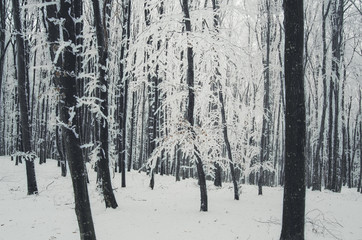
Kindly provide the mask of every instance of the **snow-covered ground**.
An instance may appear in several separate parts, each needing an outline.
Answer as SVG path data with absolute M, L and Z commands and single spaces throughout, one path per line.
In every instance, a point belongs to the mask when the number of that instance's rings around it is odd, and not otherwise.
M 175 182 L 173 177 L 163 177 L 156 175 L 156 183 L 154 191 L 148 188 L 149 178 L 144 173 L 130 172 L 127 177 L 127 188 L 120 188 L 119 175 L 115 174 L 113 181 L 116 197 L 119 205 L 118 209 L 105 209 L 104 203 L 100 194 L 95 185 L 95 175 L 94 171 L 89 171 L 90 179 L 89 191 L 97 239 L 102 240 L 130 239 L 135 240 L 147 239 L 152 240 L 232 240 L 237 239 L 264 240 L 279 239 L 281 227 L 282 201 L 283 192 L 282 188 L 264 188 L 264 196 L 258 196 L 256 186 L 243 186 L 240 201 L 234 201 L 231 185 L 226 185 L 222 188 L 215 188 L 210 181 L 208 188 L 209 212 L 199 212 L 199 189 L 197 185 L 197 181 L 192 179 Z M 0 240 L 68 240 L 79 239 L 78 227 L 74 210 L 74 204 L 71 181 L 69 176 L 65 178 L 61 177 L 56 161 L 50 160 L 45 164 L 36 166 L 36 170 L 39 192 L 39 196 L 27 196 L 25 169 L 25 164 L 17 166 L 7 157 L 0 157 Z M 332 239 L 362 240 L 362 194 L 357 193 L 355 189 L 344 189 L 341 194 L 333 193 L 326 191 L 322 193 L 307 191 L 306 216 L 306 240 Z

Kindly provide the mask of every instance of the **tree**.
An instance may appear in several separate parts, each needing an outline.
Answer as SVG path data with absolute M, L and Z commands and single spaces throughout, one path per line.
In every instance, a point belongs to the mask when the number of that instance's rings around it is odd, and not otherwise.
M 305 119 L 304 74 L 303 69 L 304 29 L 304 18 L 303 1 L 284 0 L 284 5 L 285 21 L 284 19 L 285 33 L 285 79 L 286 101 L 286 114 L 285 118 L 286 124 L 285 149 L 286 162 L 285 163 L 285 180 L 283 204 L 283 216 L 282 223 L 281 240 L 304 240 L 305 202 L 305 158 L 304 154 L 306 126 Z
M 316 190 L 321 191 L 322 169 L 322 165 L 323 167 L 321 153 L 323 143 L 325 127 L 326 118 L 327 102 L 327 87 L 326 64 L 327 51 L 326 34 L 326 18 L 327 18 L 331 2 L 329 1 L 326 12 L 325 9 L 325 5 L 323 0 L 322 11 L 322 47 L 323 51 L 322 56 L 322 67 L 321 71 L 323 82 L 323 105 L 322 109 L 321 122 L 319 128 L 319 135 L 317 144 L 315 154 L 313 165 L 312 190 Z
M 59 113 L 62 130 L 66 158 L 68 162 L 73 186 L 75 202 L 75 210 L 78 222 L 81 240 L 96 240 L 87 186 L 87 174 L 84 161 L 80 146 L 80 140 L 78 132 L 79 128 L 77 124 L 77 118 L 75 118 L 75 107 L 77 103 L 76 78 L 75 74 L 77 58 L 76 54 L 73 48 L 76 44 L 75 24 L 75 20 L 74 5 L 74 1 L 61 0 L 59 12 L 55 4 L 47 6 L 47 19 L 49 26 L 48 38 L 50 45 L 50 50 L 55 70 L 53 74 L 54 80 L 59 90 L 59 95 L 61 98 L 59 102 Z M 60 44 L 63 44 L 64 48 L 59 56 L 55 54 L 60 49 Z M 61 34 L 60 36 L 58 27 L 61 27 Z M 56 25 L 60 22 L 64 24 L 61 26 Z
M 362 195 L 362 89 L 360 86 L 359 92 L 359 96 L 358 100 L 359 104 L 358 117 L 357 115 L 358 121 L 356 121 L 356 125 L 355 128 L 358 129 L 359 129 L 359 139 L 358 143 L 356 143 L 359 147 L 359 155 L 360 159 L 359 160 L 360 168 L 360 172 L 358 178 L 358 182 L 357 191 L 361 193 Z
M 6 37 L 5 33 L 6 23 L 6 4 L 5 0 L 0 0 L 0 108 L 4 109 L 2 100 L 3 96 L 2 94 L 3 78 L 4 69 L 5 61 L 4 62 L 6 50 L 10 43 L 10 41 L 9 40 L 7 44 L 5 43 Z M 4 138 L 0 138 L 0 154 L 4 154 L 5 151 L 4 146 L 5 141 Z M 0 116 L 1 121 L 0 122 L 4 121 L 4 116 L 1 116 L 1 112 L 0 114 L 1 118 Z
M 1 13 L 0 22 L 0 104 L 1 102 L 1 95 L 3 78 L 4 60 L 5 56 L 5 52 L 7 47 L 5 47 L 6 43 L 5 42 L 5 28 L 6 20 L 5 15 L 6 17 L 5 11 L 6 13 L 6 7 L 5 9 L 6 4 L 5 0 L 0 0 L 0 15 Z
M 226 117 L 225 110 L 224 96 L 221 83 L 219 82 L 218 86 L 219 88 L 218 93 L 220 104 L 221 118 L 222 126 L 222 130 L 228 158 L 229 162 L 230 174 L 231 174 L 234 190 L 234 198 L 235 200 L 239 200 L 239 189 L 236 178 L 234 163 L 232 155 L 231 147 L 229 139 L 228 132 Z M 214 13 L 214 27 L 216 31 L 216 33 L 218 32 L 219 22 L 219 17 L 218 13 L 219 5 L 218 0 L 212 0 L 212 4 Z M 215 167 L 220 168 L 219 172 L 220 171 L 221 173 L 221 168 L 217 163 Z M 220 73 L 217 67 L 216 69 L 216 73 Z M 220 180 L 220 187 L 221 185 L 221 178 Z
M 105 15 L 102 22 L 99 4 L 99 0 L 92 0 L 93 6 L 94 18 L 94 22 L 96 29 L 97 40 L 98 48 L 98 59 L 99 83 L 101 87 L 100 92 L 101 106 L 100 108 L 102 112 L 101 117 L 99 121 L 99 125 L 101 146 L 100 158 L 98 164 L 98 169 L 100 172 L 100 176 L 102 188 L 106 206 L 107 207 L 117 208 L 118 205 L 115 198 L 111 182 L 109 167 L 109 155 L 108 148 L 109 150 L 108 119 L 108 83 L 106 73 L 106 65 L 108 54 L 108 46 L 107 39 L 108 41 L 107 33 L 105 28 L 106 24 L 106 19 Z M 106 14 L 106 9 L 104 8 L 109 8 L 110 2 L 106 1 L 104 5 L 103 14 Z
M 187 75 L 186 80 L 187 78 L 188 94 L 188 101 L 186 117 L 189 125 L 189 129 L 191 136 L 192 140 L 195 140 L 196 134 L 194 128 L 194 106 L 195 102 L 194 83 L 194 66 L 193 47 L 189 45 L 187 48 Z M 194 156 L 196 159 L 196 165 L 198 174 L 198 178 L 200 187 L 201 201 L 200 211 L 208 211 L 208 204 L 206 184 L 206 179 L 201 158 L 200 153 L 196 145 L 194 145 Z M 186 34 L 191 34 L 191 23 L 189 9 L 189 5 L 188 0 L 183 0 L 182 3 L 182 10 L 183 8 L 185 26 Z
M 21 18 L 19 5 L 19 1 L 13 0 L 12 2 L 13 6 L 13 10 L 14 26 L 17 33 L 16 36 L 17 60 L 17 67 L 18 89 L 18 95 L 20 111 L 21 133 L 23 152 L 25 153 L 26 167 L 27 177 L 28 191 L 28 195 L 34 194 L 38 193 L 36 178 L 35 174 L 34 159 L 32 154 L 31 143 L 31 135 L 29 123 L 28 95 L 27 93 L 26 70 L 24 45 L 24 41 L 22 33 Z
M 122 97 L 121 106 L 119 106 L 121 109 L 121 115 L 122 120 L 120 125 L 121 127 L 121 141 L 120 145 L 121 147 L 119 151 L 120 159 L 120 166 L 122 177 L 122 187 L 126 187 L 126 172 L 127 150 L 127 112 L 128 98 L 129 80 L 130 74 L 125 74 L 125 60 L 129 46 L 130 30 L 131 8 L 131 0 L 122 0 L 122 37 L 121 41 L 122 47 L 121 45 L 120 62 L 120 85 L 124 85 L 121 89 L 122 92 L 120 97 Z M 128 161 L 128 169 L 129 171 L 132 159 L 129 156 Z M 130 153 L 132 150 L 130 148 Z
M 331 190 L 335 192 L 340 192 L 341 188 L 339 183 L 339 179 L 341 175 L 341 155 L 339 150 L 340 148 L 340 126 L 339 122 L 340 114 L 339 110 L 340 108 L 340 84 L 342 67 L 341 62 L 341 58 L 343 43 L 343 22 L 344 4 L 344 0 L 333 0 L 332 5 L 332 24 L 332 68 L 331 85 L 333 89 L 334 99 L 334 108 L 333 139 L 333 154 L 332 165 L 333 165 L 331 185 Z
M 271 96 L 270 91 L 270 65 L 271 43 L 271 29 L 272 25 L 271 20 L 271 1 L 269 0 L 264 1 L 260 5 L 262 15 L 266 14 L 267 16 L 261 30 L 261 41 L 263 53 L 263 61 L 262 59 L 264 69 L 263 72 L 264 83 L 263 106 L 263 115 L 261 135 L 260 152 L 260 166 L 258 184 L 258 195 L 262 195 L 262 188 L 264 180 L 264 171 L 263 164 L 269 160 L 270 150 L 270 125 L 271 117 L 270 100 Z

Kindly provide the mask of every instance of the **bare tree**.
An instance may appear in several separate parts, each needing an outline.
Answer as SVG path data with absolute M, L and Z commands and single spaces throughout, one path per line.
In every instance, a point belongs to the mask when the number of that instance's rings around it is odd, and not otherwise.
M 281 240 L 304 240 L 305 204 L 305 144 L 306 124 L 305 119 L 306 115 L 305 108 L 304 81 L 303 61 L 304 29 L 304 20 L 303 1 L 284 0 L 284 11 L 285 17 L 284 21 L 285 31 L 285 78 L 286 100 L 286 114 L 285 118 L 286 124 L 285 151 L 286 160 L 285 165 L 285 180 L 283 206 L 283 216 L 282 223 Z
M 232 155 L 231 147 L 228 134 L 228 130 L 227 126 L 225 110 L 224 96 L 221 83 L 219 82 L 218 86 L 219 88 L 218 93 L 220 104 L 221 119 L 222 125 L 222 129 L 224 140 L 226 147 L 227 155 L 229 160 L 230 176 L 231 174 L 234 190 L 234 198 L 235 200 L 239 200 L 239 189 L 238 184 L 236 178 L 234 163 Z M 219 10 L 219 5 L 218 0 L 212 0 L 212 4 L 214 13 L 214 26 L 217 33 L 220 22 L 218 10 Z M 219 172 L 221 172 L 221 168 L 217 163 L 217 168 L 220 168 Z M 217 74 L 219 71 L 217 67 L 216 72 Z M 220 180 L 220 187 L 221 185 L 221 178 Z
M 98 49 L 98 60 L 99 82 L 101 86 L 100 94 L 101 102 L 101 106 L 102 116 L 98 123 L 99 124 L 101 147 L 102 149 L 100 154 L 100 158 L 98 164 L 98 169 L 100 172 L 100 178 L 104 197 L 106 206 L 107 207 L 117 208 L 118 205 L 115 198 L 111 182 L 109 166 L 109 156 L 108 151 L 109 147 L 108 122 L 108 82 L 106 78 L 106 63 L 108 55 L 108 48 L 106 26 L 106 18 L 105 16 L 106 12 L 106 8 L 108 8 L 110 3 L 109 1 L 104 1 L 103 18 L 103 22 L 101 16 L 99 2 L 98 0 L 92 0 L 97 39 Z
M 194 66 L 193 51 L 193 47 L 189 45 L 187 48 L 187 75 L 186 80 L 187 78 L 188 92 L 188 104 L 186 116 L 187 121 L 190 125 L 189 130 L 191 131 L 192 139 L 195 140 L 196 134 L 194 129 L 194 106 L 195 102 L 194 83 Z M 201 200 L 201 204 L 200 211 L 208 211 L 208 204 L 206 183 L 206 179 L 203 167 L 203 163 L 198 149 L 196 145 L 194 145 L 194 149 L 197 169 L 200 188 Z M 182 10 L 183 8 L 185 26 L 186 34 L 191 34 L 191 23 L 189 9 L 189 5 L 188 0 L 183 0 L 182 3 Z
M 12 2 L 13 6 L 13 10 L 14 26 L 16 31 L 17 65 L 18 91 L 18 95 L 20 111 L 21 133 L 23 151 L 25 154 L 27 178 L 28 190 L 29 195 L 38 193 L 34 164 L 34 159 L 32 155 L 31 142 L 31 132 L 29 123 L 28 94 L 27 90 L 26 63 L 24 47 L 24 41 L 22 33 L 21 18 L 19 5 L 19 1 L 13 0 Z
M 55 4 L 47 6 L 47 17 L 49 28 L 48 37 L 53 64 L 55 65 L 54 80 L 59 90 L 59 94 L 62 98 L 59 102 L 59 113 L 62 129 L 62 133 L 65 145 L 64 148 L 67 161 L 68 160 L 73 186 L 75 202 L 75 210 L 78 222 L 81 240 L 94 240 L 96 239 L 89 198 L 87 184 L 87 173 L 83 157 L 80 146 L 80 140 L 78 132 L 79 128 L 77 124 L 77 118 L 74 117 L 75 111 L 75 107 L 77 103 L 76 78 L 75 74 L 77 59 L 76 53 L 72 50 L 72 45 L 76 45 L 75 23 L 74 2 L 72 1 L 61 0 L 59 12 Z M 60 56 L 56 57 L 56 53 L 59 48 L 61 42 L 68 43 Z M 63 40 L 59 34 L 59 26 L 56 25 L 56 22 L 63 22 L 62 32 Z M 52 0 L 46 0 L 49 2 Z
M 323 82 L 323 106 L 322 110 L 321 121 L 319 131 L 319 136 L 316 148 L 314 160 L 313 165 L 312 190 L 316 190 L 321 191 L 322 171 L 323 164 L 322 161 L 322 151 L 326 120 L 327 100 L 327 90 L 326 61 L 327 55 L 326 24 L 326 20 L 328 15 L 331 1 L 330 0 L 325 11 L 325 3 L 323 0 L 322 11 L 322 46 L 323 51 L 322 60 L 322 67 L 321 71 Z

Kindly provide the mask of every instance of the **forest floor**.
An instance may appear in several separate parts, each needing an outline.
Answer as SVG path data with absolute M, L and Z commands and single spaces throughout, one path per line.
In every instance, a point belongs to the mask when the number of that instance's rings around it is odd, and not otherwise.
M 279 187 L 274 188 L 264 187 L 264 195 L 258 196 L 256 186 L 243 185 L 240 201 L 234 201 L 231 185 L 226 184 L 221 188 L 214 187 L 210 181 L 208 185 L 209 212 L 199 212 L 199 191 L 197 180 L 191 179 L 175 182 L 174 177 L 156 176 L 154 191 L 148 187 L 149 177 L 143 173 L 133 172 L 127 173 L 127 188 L 120 188 L 119 174 L 115 174 L 113 181 L 116 197 L 119 205 L 117 209 L 106 209 L 101 194 L 96 187 L 94 171 L 90 170 L 89 175 L 90 179 L 89 190 L 96 233 L 98 240 L 110 240 L 127 239 L 138 240 L 144 239 L 153 240 L 231 240 L 237 239 L 244 240 L 276 240 L 280 238 L 281 224 L 283 189 Z M 0 240 L 68 240 L 79 239 L 78 227 L 74 210 L 74 202 L 70 177 L 61 177 L 56 161 L 50 159 L 46 164 L 40 165 L 36 164 L 36 170 L 39 192 L 38 196 L 27 196 L 25 164 L 16 165 L 7 157 L 0 157 Z M 306 240 L 340 239 L 349 240 L 362 240 L 362 194 L 357 193 L 355 189 L 343 188 L 342 193 L 334 193 L 327 191 L 317 192 L 307 191 L 306 212 Z

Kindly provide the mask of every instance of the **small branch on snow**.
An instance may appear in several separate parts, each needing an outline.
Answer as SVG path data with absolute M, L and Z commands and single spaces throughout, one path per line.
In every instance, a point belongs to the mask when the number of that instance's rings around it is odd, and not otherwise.
M 270 217 L 272 218 L 268 218 L 270 219 L 265 221 L 261 220 L 253 219 L 255 221 L 261 223 L 270 225 L 271 224 L 277 225 L 281 225 L 281 223 L 279 219 L 274 218 Z
M 327 233 L 335 239 L 340 240 L 342 240 L 342 238 L 338 237 L 334 231 L 338 231 L 337 228 L 343 228 L 343 225 L 338 222 L 335 218 L 332 221 L 330 218 L 326 217 L 324 213 L 321 210 L 317 209 L 313 209 L 306 214 L 306 221 L 305 219 L 306 224 L 311 224 L 313 233 L 318 234 L 322 234 L 323 236 L 326 232 Z M 313 213 L 317 214 L 313 216 L 309 216 L 307 215 L 312 215 Z M 330 227 L 327 226 L 329 225 Z
M 46 190 L 48 190 L 48 187 L 54 183 L 55 182 L 53 181 L 46 186 Z

